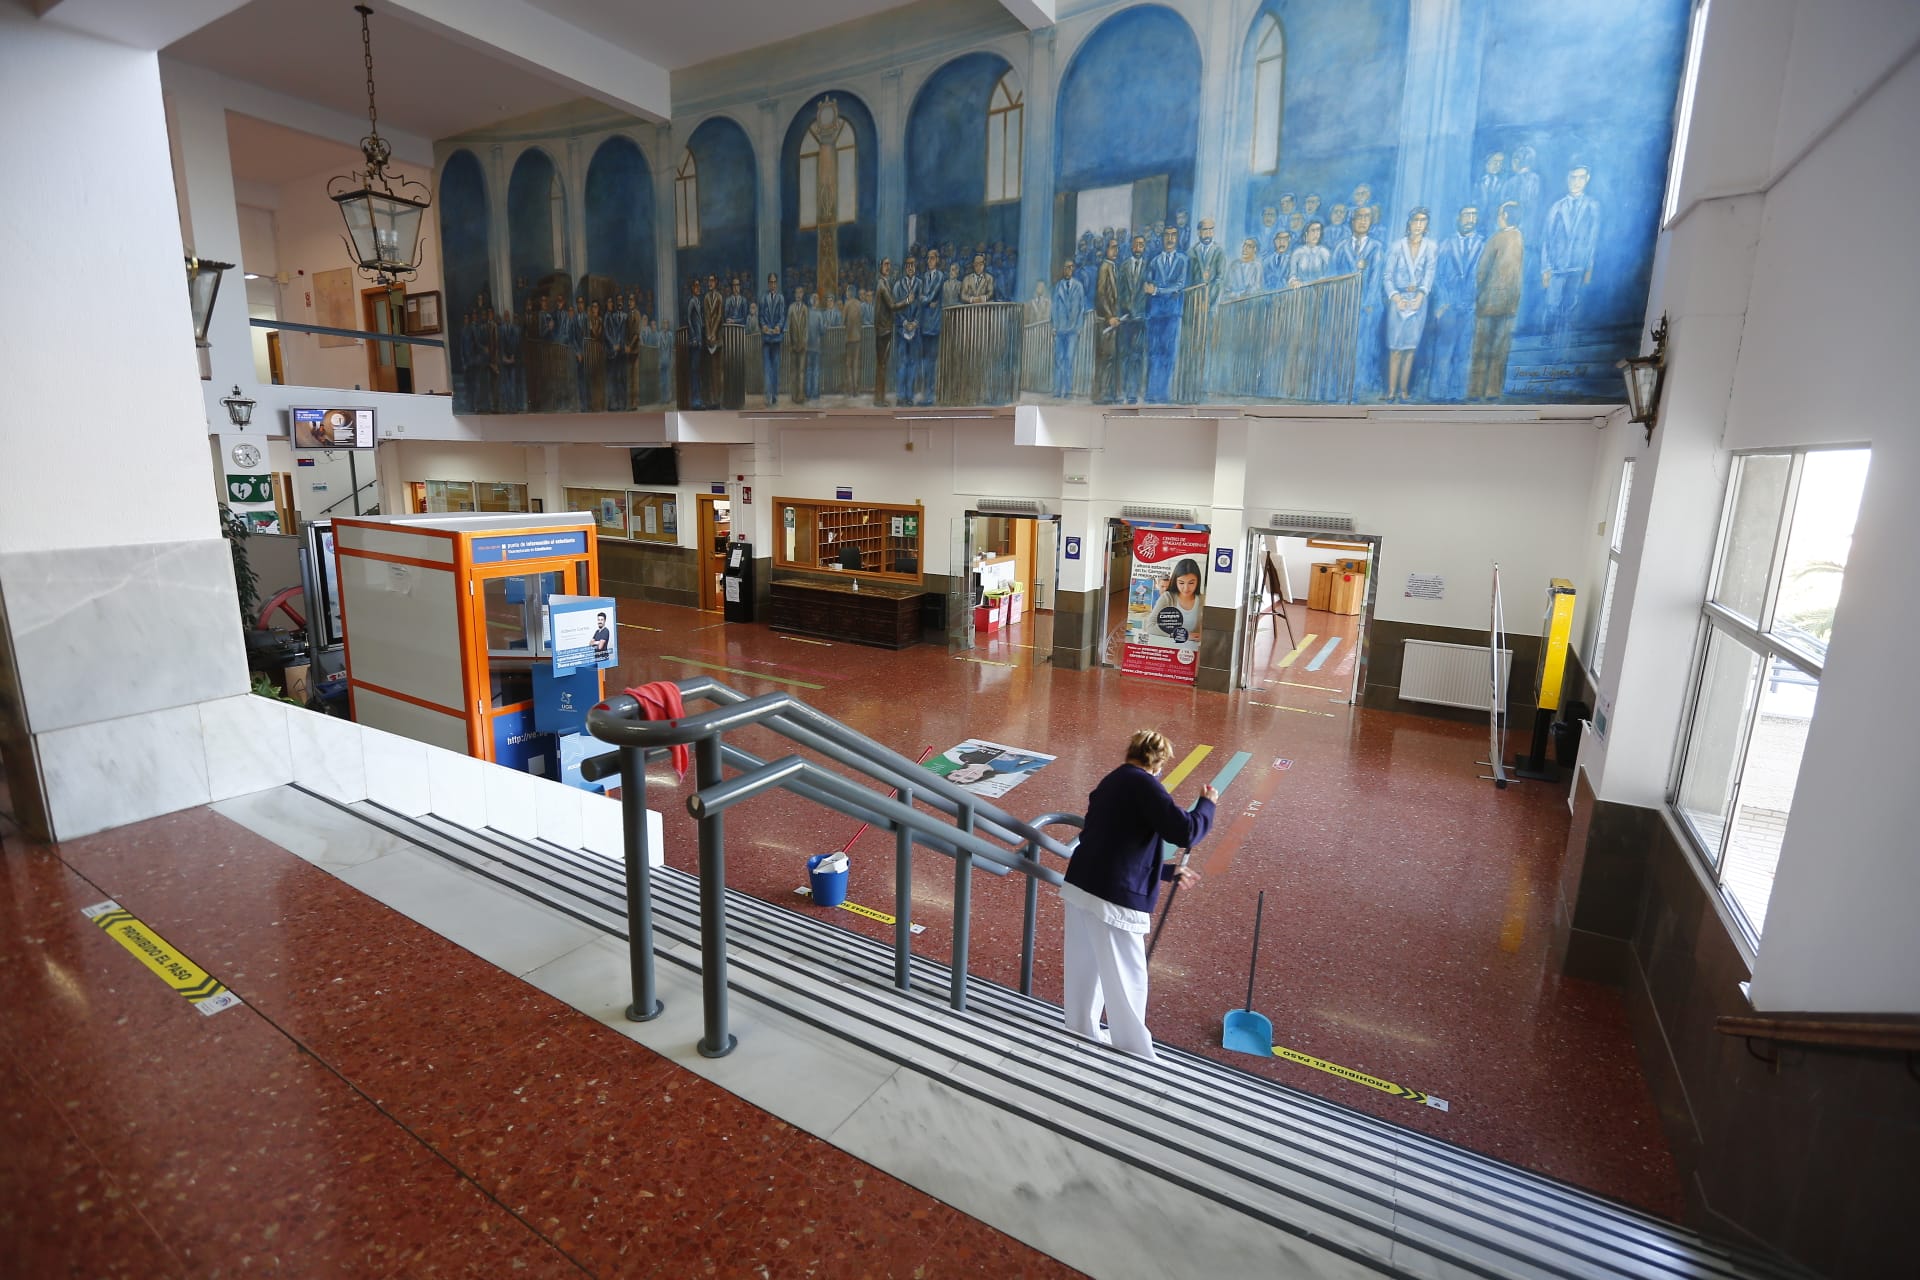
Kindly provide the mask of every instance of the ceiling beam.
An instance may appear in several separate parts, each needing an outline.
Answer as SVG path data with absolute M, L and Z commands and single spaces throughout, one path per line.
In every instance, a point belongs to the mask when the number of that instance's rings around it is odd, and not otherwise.
M 380 11 L 619 109 L 661 123 L 671 114 L 670 73 L 665 68 L 557 18 L 523 0 L 382 0 Z
M 138 49 L 159 50 L 245 6 L 247 0 L 33 0 L 41 17 L 56 24 Z
M 1003 7 L 1031 31 L 1055 25 L 1057 0 L 1001 0 Z

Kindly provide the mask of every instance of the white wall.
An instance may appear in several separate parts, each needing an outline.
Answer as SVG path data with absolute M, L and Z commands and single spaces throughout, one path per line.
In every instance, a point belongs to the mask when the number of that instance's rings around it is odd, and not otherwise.
M 0 162 L 18 179 L 0 185 L 0 222 L 17 236 L 83 247 L 59 255 L 59 286 L 0 308 L 0 351 L 7 353 L 8 393 L 0 399 L 0 546 L 10 551 L 171 541 L 218 536 L 205 481 L 207 428 L 200 392 L 157 65 L 152 55 L 48 26 L 9 5 L 0 11 L 0 83 L 11 106 L 0 126 Z M 112 299 L 113 313 L 139 322 L 118 326 L 109 347 L 83 338 L 99 332 L 101 299 Z M 111 520 L 74 499 L 77 486 L 111 496 Z M 109 159 L 99 140 L 114 139 Z
M 1920 546 L 1920 442 L 1915 439 L 1909 308 L 1920 287 L 1920 254 L 1854 231 L 1869 211 L 1910 209 L 1920 191 L 1910 156 L 1912 122 L 1920 117 L 1920 7 L 1891 0 L 1760 0 L 1711 7 L 1678 217 L 1661 238 L 1649 315 L 1669 314 L 1674 324 L 1660 425 L 1637 473 L 1602 689 L 1617 699 L 1612 733 L 1590 763 L 1601 799 L 1662 808 L 1681 735 L 1693 651 L 1732 449 L 1867 442 L 1874 458 L 1754 971 L 1753 1004 L 1769 1011 L 1920 1013 L 1919 860 L 1912 855 L 1911 738 L 1920 698 L 1905 674 L 1919 617 L 1912 549 Z
M 313 274 L 350 266 L 343 240 L 344 226 L 337 206 L 327 195 L 327 181 L 339 171 L 327 169 L 280 185 L 275 209 L 276 261 L 291 281 L 280 290 L 279 319 L 300 324 L 323 324 L 313 302 Z M 358 340 L 344 346 L 323 346 L 320 336 L 283 331 L 281 341 L 287 384 L 349 389 L 371 385 L 367 344 Z M 436 218 L 430 210 L 422 230 L 420 267 L 417 278 L 405 285 L 410 293 L 442 290 Z M 443 349 L 414 346 L 415 393 L 451 391 Z M 395 176 L 431 184 L 431 170 L 396 164 L 390 168 Z M 354 274 L 355 319 L 347 327 L 364 328 L 359 299 L 361 290 L 373 285 Z
M 1920 62 L 1910 62 L 1770 191 L 1727 418 L 1728 448 L 1866 441 L 1873 449 L 1872 463 L 1755 974 L 1755 1001 L 1771 1009 L 1920 1013 L 1920 932 L 1912 918 L 1920 896 L 1920 857 L 1914 857 L 1911 793 L 1912 732 L 1920 717 L 1920 694 L 1910 678 L 1913 638 L 1920 630 L 1913 552 L 1920 547 L 1920 446 L 1912 375 L 1912 302 L 1920 293 L 1920 252 L 1889 249 L 1860 270 L 1818 270 L 1805 259 L 1808 238 L 1833 233 L 1833 192 L 1846 192 L 1851 209 L 1910 209 L 1920 202 L 1920 171 L 1897 158 L 1912 155 L 1912 126 L 1920 117 Z M 1819 60 L 1833 84 L 1836 32 L 1812 22 L 1796 28 L 1794 61 Z M 1886 14 L 1875 12 L 1854 32 L 1860 53 L 1882 44 Z M 1781 128 L 1807 132 L 1791 95 Z
M 1261 421 L 1253 424 L 1248 465 L 1247 523 L 1259 527 L 1276 511 L 1301 509 L 1350 513 L 1359 532 L 1381 535 L 1377 619 L 1481 630 L 1488 626 L 1492 563 L 1501 565 L 1508 630 L 1523 634 L 1533 629 L 1549 578 L 1568 577 L 1580 593 L 1575 635 L 1598 584 L 1592 577 L 1592 526 L 1587 520 L 1595 464 L 1595 428 L 1586 420 L 1494 424 L 1352 420 Z M 1437 601 L 1407 599 L 1403 591 L 1410 573 L 1439 574 L 1446 580 L 1445 599 Z M 1294 588 L 1304 594 L 1306 583 L 1296 576 Z

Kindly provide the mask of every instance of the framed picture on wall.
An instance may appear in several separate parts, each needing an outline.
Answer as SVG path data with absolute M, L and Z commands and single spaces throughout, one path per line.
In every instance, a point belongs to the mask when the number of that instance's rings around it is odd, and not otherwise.
M 405 319 L 406 333 L 410 335 L 423 335 L 436 334 L 442 332 L 441 307 L 441 293 L 436 291 L 407 294 L 405 302 Z

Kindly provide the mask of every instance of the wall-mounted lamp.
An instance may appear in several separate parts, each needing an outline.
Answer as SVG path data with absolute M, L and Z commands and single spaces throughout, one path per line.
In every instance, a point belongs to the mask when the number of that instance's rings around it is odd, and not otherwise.
M 207 334 L 216 298 L 224 271 L 232 268 L 234 264 L 188 256 L 185 260 L 196 345 L 199 351 L 202 380 L 211 379 L 209 348 Z
M 236 383 L 230 396 L 222 398 L 221 402 L 227 409 L 232 425 L 243 429 L 249 425 L 256 401 L 250 398 L 244 397 Z
M 1667 317 L 1664 313 L 1651 335 L 1655 347 L 1651 354 L 1624 359 L 1617 364 L 1624 374 L 1631 420 L 1644 425 L 1649 445 L 1657 417 L 1664 378 L 1665 350 L 1668 331 Z

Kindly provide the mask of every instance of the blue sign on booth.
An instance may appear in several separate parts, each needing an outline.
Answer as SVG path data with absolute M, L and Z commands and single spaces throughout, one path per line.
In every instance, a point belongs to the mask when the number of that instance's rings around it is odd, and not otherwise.
M 472 563 L 479 564 L 555 558 L 586 554 L 586 536 L 585 530 L 565 530 L 547 534 L 520 534 L 474 539 L 471 545 Z
M 574 734 L 584 727 L 586 714 L 600 699 L 599 667 L 576 668 L 570 674 L 558 675 L 545 667 L 535 666 L 532 670 L 535 727 L 543 733 Z

